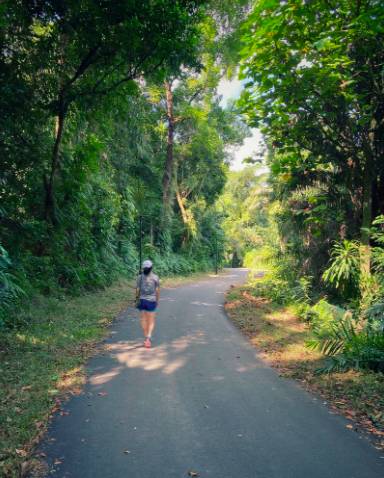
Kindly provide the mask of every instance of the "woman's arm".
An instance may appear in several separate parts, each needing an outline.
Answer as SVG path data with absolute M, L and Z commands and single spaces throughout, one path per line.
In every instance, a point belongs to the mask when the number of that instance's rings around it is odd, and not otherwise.
M 141 276 L 140 274 L 137 278 L 136 283 L 136 287 L 135 296 L 136 300 L 138 300 L 140 295 L 141 283 Z

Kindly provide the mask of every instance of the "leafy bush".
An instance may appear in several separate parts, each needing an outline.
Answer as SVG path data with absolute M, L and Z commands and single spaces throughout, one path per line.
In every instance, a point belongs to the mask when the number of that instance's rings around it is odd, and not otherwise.
M 323 280 L 337 289 L 339 289 L 346 299 L 359 295 L 360 269 L 360 244 L 356 241 L 349 241 L 345 240 L 340 243 L 335 243 L 331 252 L 331 263 L 330 265 L 323 274 Z
M 328 338 L 334 329 L 335 325 L 340 324 L 345 316 L 348 312 L 344 309 L 335 305 L 331 304 L 324 299 L 321 299 L 314 305 L 308 309 L 308 318 L 312 328 L 317 336 L 320 338 Z
M 252 270 L 253 271 L 261 270 L 265 270 L 269 268 L 269 263 L 271 256 L 271 252 L 267 246 L 264 247 L 247 251 L 244 256 L 243 262 L 243 266 Z
M 358 324 L 350 315 L 346 314 L 342 320 L 338 322 L 332 322 L 330 330 L 325 336 L 314 327 L 314 332 L 315 338 L 307 344 L 309 347 L 318 349 L 329 359 L 326 366 L 318 370 L 319 373 L 341 371 L 346 371 L 351 368 L 358 369 L 369 369 L 384 372 L 384 335 L 382 331 L 376 331 L 368 327 L 360 330 Z
M 384 334 L 384 302 L 380 301 L 382 302 L 377 302 L 373 304 L 368 308 L 364 312 L 363 318 L 367 321 L 366 327 L 375 332 L 382 333 Z
M 145 257 L 152 260 L 154 264 L 154 268 L 160 276 L 173 275 L 181 275 L 188 274 L 199 271 L 206 271 L 213 268 L 214 264 L 207 259 L 196 260 L 190 257 L 175 253 L 168 253 L 162 256 L 152 245 L 150 249 L 147 245 L 144 250 Z
M 6 325 L 8 321 L 8 316 L 9 312 L 15 305 L 24 293 L 23 289 L 17 284 L 17 278 L 9 270 L 11 265 L 11 261 L 6 250 L 0 245 L 0 329 Z

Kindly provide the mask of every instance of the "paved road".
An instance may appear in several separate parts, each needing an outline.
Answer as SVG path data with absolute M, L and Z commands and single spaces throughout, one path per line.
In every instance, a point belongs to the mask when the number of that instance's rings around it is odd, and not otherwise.
M 62 462 L 55 466 L 52 476 L 72 478 L 184 478 L 191 471 L 199 472 L 201 478 L 384 478 L 384 460 L 365 438 L 346 428 L 347 422 L 342 418 L 331 414 L 321 402 L 299 388 L 294 382 L 280 377 L 257 358 L 254 350 L 225 317 L 223 308 L 224 294 L 230 285 L 244 280 L 246 272 L 237 268 L 224 277 L 205 279 L 189 285 L 163 290 L 154 348 L 148 351 L 142 347 L 136 311 L 128 310 L 114 325 L 112 335 L 108 342 L 108 352 L 91 360 L 89 364 L 89 381 L 84 394 L 74 398 L 66 405 L 69 415 L 55 417 L 42 447 L 51 466 L 56 459 Z

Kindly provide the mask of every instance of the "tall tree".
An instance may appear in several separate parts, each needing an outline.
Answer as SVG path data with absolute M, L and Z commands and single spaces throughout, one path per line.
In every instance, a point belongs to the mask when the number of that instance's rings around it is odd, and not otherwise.
M 177 70 L 180 65 L 194 62 L 195 37 L 200 16 L 198 6 L 204 2 L 185 0 L 173 1 L 161 0 L 150 2 L 131 2 L 126 0 L 99 2 L 88 0 L 81 3 L 75 1 L 59 2 L 6 2 L 5 15 L 17 21 L 11 28 L 22 29 L 21 43 L 6 45 L 13 48 L 13 55 L 4 54 L 1 59 L 3 63 L 19 69 L 22 75 L 24 66 L 24 50 L 28 49 L 28 68 L 35 71 L 33 78 L 33 91 L 41 108 L 54 118 L 54 140 L 44 180 L 45 186 L 45 217 L 55 223 L 54 181 L 59 169 L 61 147 L 65 128 L 65 121 L 71 109 L 82 104 L 88 106 L 121 85 L 141 76 L 157 73 L 164 68 Z M 2 38 L 13 38 L 9 31 Z
M 384 139 L 383 80 L 381 68 L 384 59 L 382 45 L 384 37 L 384 9 L 381 1 L 359 2 L 348 0 L 333 2 L 319 0 L 308 2 L 297 0 L 290 2 L 266 1 L 260 0 L 256 5 L 244 31 L 243 76 L 247 80 L 246 92 L 243 97 L 243 109 L 251 124 L 261 127 L 275 153 L 272 174 L 280 170 L 280 187 L 285 182 L 290 190 L 304 186 L 313 187 L 326 184 L 326 194 L 336 197 L 345 204 L 344 212 L 338 220 L 343 234 L 354 238 L 357 230 L 363 244 L 368 245 L 370 224 L 373 216 L 383 211 L 383 204 L 381 200 L 384 170 L 382 160 Z M 311 222 L 308 217 L 305 234 L 310 234 Z M 345 202 L 349 194 L 348 202 L 352 205 L 352 214 L 348 213 L 349 205 Z M 315 208 L 309 203 L 309 211 L 303 211 L 304 216 Z

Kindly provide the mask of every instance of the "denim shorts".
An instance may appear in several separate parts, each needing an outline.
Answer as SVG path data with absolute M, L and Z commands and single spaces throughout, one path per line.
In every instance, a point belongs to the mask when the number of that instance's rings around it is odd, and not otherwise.
M 155 311 L 157 306 L 157 302 L 155 301 L 151 301 L 144 299 L 140 299 L 139 306 L 138 304 L 138 309 L 141 311 L 146 311 L 153 312 Z

